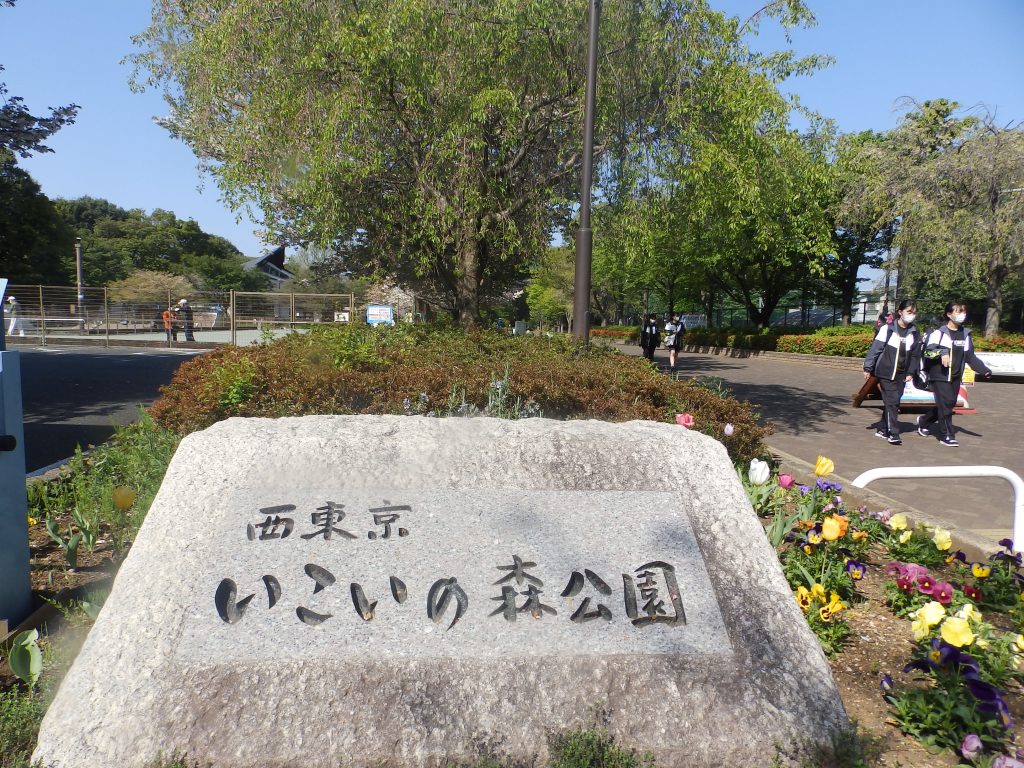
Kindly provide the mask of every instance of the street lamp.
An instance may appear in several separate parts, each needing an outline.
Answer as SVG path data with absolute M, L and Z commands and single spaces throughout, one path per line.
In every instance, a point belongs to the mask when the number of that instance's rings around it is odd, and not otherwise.
M 82 237 L 76 237 L 75 245 L 76 265 L 77 304 L 77 318 L 80 323 L 82 322 L 83 301 L 84 297 L 83 292 L 82 263 Z
M 576 255 L 574 289 L 573 336 L 584 343 L 589 342 L 589 295 L 591 284 L 591 269 L 593 240 L 590 217 L 593 158 L 593 144 L 599 22 L 601 5 L 601 0 L 591 0 L 589 12 L 589 43 L 584 120 L 584 143 L 581 185 L 580 224 L 576 237 Z

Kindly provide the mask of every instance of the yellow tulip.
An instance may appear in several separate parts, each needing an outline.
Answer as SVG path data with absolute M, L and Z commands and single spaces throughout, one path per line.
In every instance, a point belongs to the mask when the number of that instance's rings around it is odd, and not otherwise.
M 825 476 L 834 472 L 835 466 L 831 460 L 823 456 L 819 455 L 816 462 L 814 473 L 819 477 Z
M 114 489 L 112 493 L 112 500 L 115 508 L 124 511 L 128 510 L 134 503 L 137 497 L 136 491 L 123 485 Z
M 903 512 L 890 516 L 888 523 L 889 527 L 894 530 L 905 530 L 909 524 L 906 516 Z
M 966 646 L 974 642 L 975 636 L 966 620 L 956 617 L 949 617 L 943 622 L 940 630 L 940 634 L 943 640 L 952 645 L 958 648 Z
M 951 535 L 949 531 L 939 527 L 934 528 L 933 541 L 937 549 L 944 551 L 950 549 L 952 545 Z

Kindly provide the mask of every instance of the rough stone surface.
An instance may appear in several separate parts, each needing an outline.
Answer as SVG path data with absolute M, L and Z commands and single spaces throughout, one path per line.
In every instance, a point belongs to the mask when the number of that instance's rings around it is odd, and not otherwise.
M 43 722 L 34 759 L 56 767 L 142 766 L 156 754 L 183 753 L 215 767 L 434 766 L 489 757 L 519 764 L 541 764 L 552 732 L 597 726 L 666 766 L 767 766 L 778 751 L 814 737 L 824 742 L 847 722 L 827 664 L 795 603 L 721 444 L 705 436 L 668 424 L 338 416 L 272 420 L 230 420 L 184 439 L 106 605 Z M 662 621 L 646 622 L 646 580 L 657 585 Z M 322 534 L 327 502 L 336 504 L 331 539 Z

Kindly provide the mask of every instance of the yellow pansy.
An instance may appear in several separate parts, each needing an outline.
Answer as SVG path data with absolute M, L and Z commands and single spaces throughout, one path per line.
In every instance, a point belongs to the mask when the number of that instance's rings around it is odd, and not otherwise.
M 812 599 L 824 603 L 827 599 L 827 594 L 823 585 L 819 583 L 814 583 L 810 591 Z
M 980 649 L 986 649 L 989 647 L 989 643 L 981 636 L 977 636 L 975 640 L 975 646 Z
M 867 538 L 869 534 L 865 531 L 856 531 L 851 534 L 851 538 L 855 541 L 860 541 Z
M 937 549 L 944 551 L 950 549 L 952 545 L 952 539 L 949 531 L 940 527 L 934 528 L 933 541 Z
M 966 620 L 954 616 L 948 618 L 943 622 L 940 630 L 940 634 L 943 640 L 952 645 L 958 648 L 970 645 L 975 640 L 975 636 Z
M 826 623 L 830 623 L 833 616 L 833 612 L 828 606 L 824 606 L 819 609 L 819 615 L 822 621 Z
M 936 625 L 946 617 L 946 611 L 944 606 L 940 603 L 936 601 L 930 601 L 916 611 L 915 617 L 924 622 L 930 627 Z
M 900 534 L 899 539 L 899 543 L 905 543 L 910 540 L 912 536 L 912 532 L 908 530 Z
M 37 519 L 31 516 L 28 516 L 27 519 L 28 524 L 30 527 L 34 526 L 38 523 Z
M 898 513 L 889 518 L 888 525 L 894 530 L 905 530 L 909 524 L 906 515 L 903 513 Z
M 1017 652 L 1024 652 L 1024 635 L 1018 634 L 1017 633 L 1014 643 L 1015 648 Z
M 840 523 L 832 515 L 823 520 L 821 536 L 827 541 L 834 541 L 842 535 Z
M 981 612 L 971 603 L 966 603 L 955 615 L 958 617 L 968 621 L 972 621 L 979 624 L 983 619 Z
M 810 606 L 812 601 L 811 594 L 804 586 L 799 586 L 795 597 L 801 610 L 806 613 Z
M 822 535 L 813 530 L 810 530 L 807 535 L 807 541 L 812 544 L 816 545 L 821 543 L 822 539 Z
M 835 467 L 834 463 L 829 459 L 823 456 L 819 455 L 816 462 L 815 469 L 815 473 L 818 477 L 822 477 L 832 473 L 834 471 Z
M 927 637 L 930 632 L 930 628 L 926 623 L 919 619 L 915 619 L 912 623 L 911 627 L 914 640 L 919 641 Z
M 981 563 L 972 563 L 972 573 L 974 577 L 979 579 L 986 578 L 991 574 L 991 567 Z

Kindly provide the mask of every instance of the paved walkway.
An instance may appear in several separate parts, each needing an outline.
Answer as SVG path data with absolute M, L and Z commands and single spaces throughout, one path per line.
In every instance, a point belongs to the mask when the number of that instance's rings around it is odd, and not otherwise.
M 1024 382 L 984 382 L 970 388 L 970 401 L 977 413 L 954 416 L 960 448 L 949 448 L 914 432 L 914 413 L 901 414 L 904 445 L 892 446 L 872 434 L 881 412 L 881 401 L 866 401 L 861 408 L 853 408 L 850 397 L 864 383 L 861 370 L 826 367 L 818 364 L 758 357 L 737 358 L 707 354 L 680 353 L 677 375 L 682 378 L 707 377 L 719 378 L 736 398 L 749 401 L 776 429 L 766 442 L 785 459 L 791 457 L 811 465 L 820 453 L 834 460 L 837 475 L 849 480 L 868 469 L 887 466 L 927 466 L 985 464 L 1000 465 L 1024 476 Z M 1013 493 L 1008 483 L 1000 478 L 962 478 L 945 480 L 894 480 L 873 482 L 868 488 L 963 532 L 967 537 L 982 546 L 1012 534 Z M 667 353 L 659 350 L 655 361 L 667 366 Z M 638 347 L 619 347 L 628 354 L 639 354 Z

